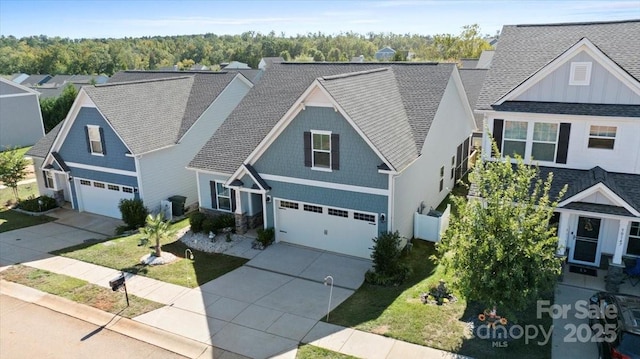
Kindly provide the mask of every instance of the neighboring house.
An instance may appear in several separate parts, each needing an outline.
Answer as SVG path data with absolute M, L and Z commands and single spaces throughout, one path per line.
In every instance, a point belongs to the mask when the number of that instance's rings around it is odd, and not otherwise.
M 72 85 L 79 91 L 82 86 L 91 84 L 93 82 L 96 84 L 101 84 L 106 83 L 109 79 L 109 77 L 104 75 L 56 75 L 41 85 L 33 87 L 32 88 L 40 93 L 42 98 L 59 97 L 68 85 Z
M 361 56 L 352 57 L 350 61 L 350 62 L 355 63 L 363 63 L 365 59 L 364 56 L 365 55 L 359 55 Z
M 190 67 L 191 72 L 192 71 L 205 71 L 209 70 L 209 67 L 205 65 L 201 64 L 195 64 Z
M 483 85 L 487 73 L 487 69 L 469 68 L 461 68 L 459 71 L 469 103 L 472 109 L 476 107 L 477 100 Z M 482 148 L 482 142 L 483 124 L 484 116 L 480 113 L 474 113 L 474 117 L 476 125 L 476 128 L 473 133 L 472 138 L 472 148 Z
M 21 85 L 29 87 L 36 87 L 46 83 L 48 81 L 52 78 L 52 76 L 48 74 L 41 75 L 39 74 L 37 75 L 31 75 L 21 82 L 20 83 Z
M 474 59 L 470 59 L 464 58 L 459 60 L 461 61 L 460 62 L 461 68 L 466 69 L 471 69 L 476 68 L 479 61 L 479 59 L 478 58 Z
M 258 65 L 258 69 L 263 70 L 266 68 L 270 67 L 272 63 L 281 63 L 286 61 L 281 57 L 265 57 L 260 60 L 260 61 Z
M 495 51 L 493 50 L 483 50 L 477 63 L 475 67 L 481 69 L 489 69 L 491 66 L 492 60 L 495 53 Z
M 162 200 L 174 195 L 185 196 L 187 205 L 193 205 L 197 200 L 196 182 L 193 173 L 184 168 L 250 89 L 252 84 L 239 73 L 167 73 L 147 71 L 126 71 L 114 75 L 109 84 L 82 87 L 66 119 L 28 152 L 33 158 L 40 192 L 71 203 L 74 209 L 114 217 L 120 217 L 118 204 L 121 199 L 141 198 L 147 208 L 153 211 L 158 209 Z
M 488 129 L 484 137 L 483 151 L 485 159 L 492 156 L 489 138 L 491 133 L 503 155 L 519 154 L 526 162 L 539 164 L 542 178 L 553 172 L 552 195 L 556 195 L 561 187 L 567 184 L 568 190 L 556 209 L 558 220 L 558 254 L 568 253 L 568 262 L 598 267 L 620 268 L 624 256 L 640 258 L 640 61 L 640 20 L 613 22 L 508 26 L 504 27 L 476 107 L 484 116 Z
M 386 61 L 391 60 L 393 59 L 396 52 L 396 51 L 391 48 L 387 46 L 377 51 L 374 56 L 376 60 L 381 61 Z
M 248 64 L 237 61 L 231 61 L 230 63 L 222 67 L 222 69 L 229 70 L 246 69 L 250 69 L 252 68 L 248 66 Z
M 414 212 L 438 206 L 454 185 L 456 170 L 466 169 L 470 134 L 476 125 L 455 64 L 303 63 L 283 63 L 272 65 L 188 166 L 197 173 L 200 209 L 205 212 L 235 214 L 237 231 L 257 226 L 274 227 L 277 240 L 370 259 L 372 239 L 385 231 L 397 231 L 406 238 L 412 238 Z
M 29 77 L 29 75 L 24 73 L 19 73 L 12 75 L 12 81 L 16 83 L 20 84 Z
M 26 87 L 0 77 L 0 150 L 12 147 L 23 147 L 32 145 L 44 136 L 44 128 L 39 101 L 39 94 L 35 91 Z

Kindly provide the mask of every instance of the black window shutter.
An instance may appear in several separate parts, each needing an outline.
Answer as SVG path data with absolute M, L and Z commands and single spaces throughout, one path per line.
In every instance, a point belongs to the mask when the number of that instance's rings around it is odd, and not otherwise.
M 106 148 L 105 143 L 104 132 L 102 127 L 99 127 L 100 141 L 101 139 L 102 154 L 105 155 L 106 155 Z
M 210 181 L 211 202 L 211 208 L 213 209 L 217 209 L 217 201 L 216 182 L 214 181 Z
M 339 139 L 339 134 L 331 134 L 331 166 L 332 170 L 339 170 L 340 168 L 340 153 L 339 148 L 340 150 Z
M 89 136 L 89 127 L 87 126 L 85 126 L 85 131 L 87 147 L 88 152 L 90 153 L 92 152 L 91 148 L 91 144 Z
M 312 165 L 312 157 L 311 136 L 311 132 L 307 131 L 303 133 L 304 143 L 304 163 L 305 167 L 311 167 Z
M 494 119 L 493 122 L 493 138 L 496 143 L 499 152 L 502 152 L 502 146 L 503 130 L 504 120 L 500 119 Z M 492 156 L 495 157 L 498 155 L 492 152 Z
M 231 209 L 232 212 L 235 212 L 236 208 L 236 191 L 232 189 L 230 189 L 230 193 Z
M 569 123 L 560 123 L 559 135 L 558 144 L 556 158 L 556 163 L 567 164 L 567 158 L 569 141 L 571 124 Z
M 46 171 L 42 171 L 43 178 L 44 180 L 45 188 L 50 188 L 49 185 L 47 177 L 47 173 Z

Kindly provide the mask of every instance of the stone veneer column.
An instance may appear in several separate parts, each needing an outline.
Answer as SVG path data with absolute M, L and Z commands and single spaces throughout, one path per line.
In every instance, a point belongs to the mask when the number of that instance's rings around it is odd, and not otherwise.
M 245 234 L 247 231 L 247 227 L 248 221 L 247 216 L 243 213 L 241 214 L 235 213 L 235 220 L 236 234 Z

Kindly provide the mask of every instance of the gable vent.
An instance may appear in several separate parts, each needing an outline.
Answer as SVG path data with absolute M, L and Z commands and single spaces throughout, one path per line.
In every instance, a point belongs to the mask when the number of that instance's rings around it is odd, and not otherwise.
M 587 86 L 590 84 L 590 80 L 592 64 L 591 62 L 571 62 L 571 71 L 570 76 L 569 85 L 582 86 Z

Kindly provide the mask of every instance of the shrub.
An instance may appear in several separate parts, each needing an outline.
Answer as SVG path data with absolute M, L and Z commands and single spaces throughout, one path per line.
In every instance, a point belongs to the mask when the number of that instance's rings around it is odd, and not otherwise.
M 208 217 L 204 219 L 202 223 L 202 231 L 206 234 L 210 234 L 208 233 L 212 232 L 216 233 L 215 222 L 213 218 L 210 218 Z
M 191 228 L 192 233 L 197 233 L 202 232 L 203 228 L 203 223 L 204 221 L 207 217 L 204 213 L 200 212 L 194 212 L 189 216 L 189 220 Z
M 365 276 L 365 280 L 369 283 L 373 284 L 386 286 L 393 285 L 397 285 L 401 283 L 407 278 L 410 273 L 410 269 L 406 264 L 401 261 L 400 235 L 397 231 L 393 233 L 386 232 L 373 239 L 374 244 L 371 256 L 374 263 L 373 271 L 368 271 Z
M 265 229 L 261 228 L 257 228 L 257 241 L 262 244 L 262 246 L 266 248 L 268 246 L 273 243 L 275 237 L 275 233 L 274 228 L 270 227 Z
M 118 207 L 122 215 L 122 219 L 125 223 L 129 229 L 137 229 L 145 226 L 146 220 L 147 215 L 149 214 L 147 209 L 144 205 L 142 200 L 138 199 L 121 199 Z
M 235 218 L 233 215 L 227 214 L 223 214 L 225 215 L 220 215 L 215 217 L 214 220 L 214 230 L 219 231 L 225 228 L 232 228 L 232 230 L 235 230 Z
M 19 202 L 17 208 L 27 211 L 32 212 L 44 212 L 58 207 L 56 200 L 54 198 L 44 195 L 36 198 L 30 198 L 26 200 Z M 42 202 L 42 205 L 39 203 Z

